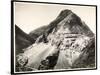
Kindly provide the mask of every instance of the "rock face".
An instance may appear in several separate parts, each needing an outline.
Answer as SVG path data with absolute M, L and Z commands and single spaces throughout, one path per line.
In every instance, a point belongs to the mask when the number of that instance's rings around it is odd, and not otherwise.
M 95 36 L 94 34 L 84 22 L 74 13 L 70 10 L 66 10 L 68 9 L 61 11 L 61 12 L 55 20 L 53 21 L 47 26 L 42 27 L 36 30 L 31 32 L 32 33 L 28 34 L 34 37 L 34 34 L 38 35 L 36 39 L 35 43 L 33 43 L 30 47 L 26 48 L 25 52 L 22 55 L 28 58 L 28 63 L 25 65 L 28 67 L 34 68 L 38 70 L 58 69 L 65 69 L 82 68 L 86 68 L 95 67 Z M 41 28 L 42 30 L 42 31 L 40 30 Z

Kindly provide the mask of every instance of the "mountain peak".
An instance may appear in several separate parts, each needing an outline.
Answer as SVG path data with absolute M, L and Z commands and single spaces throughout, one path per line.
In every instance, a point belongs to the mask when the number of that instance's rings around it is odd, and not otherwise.
M 72 13 L 72 11 L 68 9 L 64 9 L 66 10 L 62 10 L 59 15 L 58 17 L 61 16 L 65 16 L 63 17 L 70 15 L 68 14 Z

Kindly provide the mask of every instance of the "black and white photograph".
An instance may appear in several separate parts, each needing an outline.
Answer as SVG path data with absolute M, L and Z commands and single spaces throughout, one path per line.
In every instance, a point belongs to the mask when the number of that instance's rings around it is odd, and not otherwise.
M 12 65 L 11 65 L 13 73 L 28 73 L 32 72 L 33 73 L 37 72 L 42 72 L 61 71 L 66 71 L 83 70 L 96 69 L 97 67 L 97 59 L 96 55 L 97 55 L 96 51 L 97 47 L 96 45 L 97 41 L 96 36 L 96 29 L 97 23 L 96 18 L 97 12 L 96 14 L 97 8 L 95 5 L 85 5 L 71 4 L 55 3 L 37 2 L 13 1 L 12 4 L 12 30 L 12 46 L 11 51 Z

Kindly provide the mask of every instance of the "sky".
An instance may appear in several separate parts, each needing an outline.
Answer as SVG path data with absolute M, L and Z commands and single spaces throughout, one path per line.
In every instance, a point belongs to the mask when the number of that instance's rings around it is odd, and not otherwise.
M 56 19 L 56 18 L 62 10 L 67 9 L 71 10 L 81 18 L 90 28 L 95 34 L 96 32 L 96 9 L 95 7 L 87 6 L 83 6 L 69 5 L 65 5 L 53 4 L 49 4 L 33 3 L 19 2 L 15 2 L 14 5 L 14 24 L 15 24 L 21 28 L 24 32 L 29 33 L 35 29 L 45 25 L 47 25 L 55 19 Z

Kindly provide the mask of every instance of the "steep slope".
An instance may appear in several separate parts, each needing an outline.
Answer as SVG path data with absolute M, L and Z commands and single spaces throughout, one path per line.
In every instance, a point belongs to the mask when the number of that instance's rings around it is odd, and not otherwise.
M 27 57 L 28 62 L 27 63 L 24 67 L 31 67 L 32 69 L 35 68 L 35 70 L 40 70 L 57 69 L 65 69 L 82 68 L 86 68 L 95 67 L 95 36 L 94 34 L 84 22 L 74 13 L 70 10 L 66 10 L 68 9 L 61 11 L 61 12 L 55 20 L 51 22 L 48 26 L 40 28 L 31 33 L 32 34 L 30 35 L 35 34 L 39 36 L 37 37 L 35 43 L 30 46 L 31 47 L 26 48 L 25 52 L 21 55 L 24 57 Z M 40 29 L 42 29 L 42 33 L 41 31 Z M 20 60 L 24 62 L 26 61 Z M 22 59 L 24 59 L 23 57 Z M 20 62 L 19 60 L 18 62 Z
M 16 50 L 16 54 L 18 54 L 24 51 L 21 49 L 26 48 L 29 46 L 34 43 L 35 40 L 29 36 L 29 35 L 24 32 L 16 25 L 15 26 L 15 40 Z
M 48 26 L 44 26 L 32 31 L 31 31 L 29 35 L 33 37 L 34 38 L 36 38 L 41 35 L 45 35 L 46 36 L 53 31 L 53 29 L 57 27 L 57 24 L 61 21 L 73 11 L 67 10 L 66 11 L 62 11 L 55 20 L 51 22 Z

